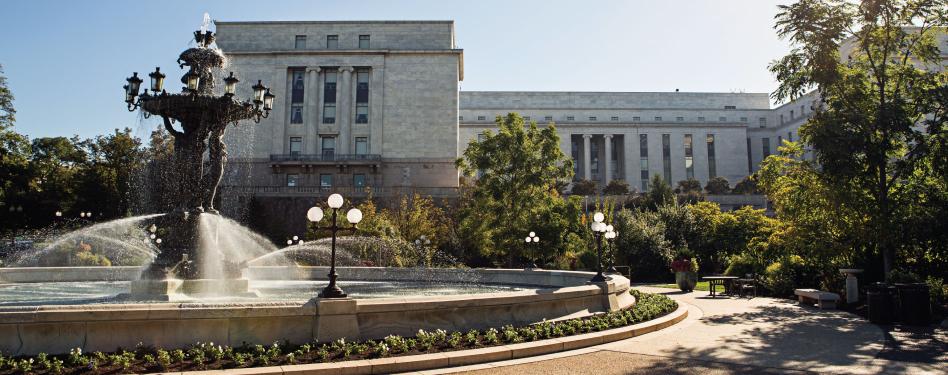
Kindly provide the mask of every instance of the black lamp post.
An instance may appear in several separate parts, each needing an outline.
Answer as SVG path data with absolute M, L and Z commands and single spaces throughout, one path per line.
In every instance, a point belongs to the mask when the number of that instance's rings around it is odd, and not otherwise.
M 350 209 L 346 214 L 347 221 L 352 225 L 348 227 L 339 227 L 337 220 L 338 212 L 344 204 L 344 198 L 339 194 L 331 194 L 327 200 L 327 204 L 332 211 L 331 218 L 331 225 L 325 228 L 331 232 L 331 267 L 328 275 L 329 283 L 318 296 L 321 298 L 344 298 L 348 295 L 336 284 L 337 275 L 335 269 L 336 245 L 336 240 L 337 232 L 342 231 L 353 231 L 357 228 L 356 226 L 362 219 L 362 213 L 359 209 L 355 208 Z M 314 206 L 307 211 L 307 219 L 317 225 L 323 219 L 324 215 L 323 211 L 319 206 Z
M 538 247 L 539 238 L 535 232 L 531 231 L 525 239 L 525 243 L 529 246 L 534 245 L 532 246 Z M 531 262 L 528 266 L 529 269 L 540 269 L 536 262 L 535 257 L 531 257 Z
M 430 246 L 431 242 L 425 235 L 422 235 L 414 241 L 415 247 L 416 245 L 416 250 L 420 257 L 422 257 L 422 265 L 426 267 L 430 267 L 432 259 L 430 255 L 428 246 Z
M 619 273 L 615 266 L 615 254 L 616 256 L 615 240 L 618 234 L 614 229 L 613 225 L 607 225 L 607 231 L 604 236 L 605 236 L 610 252 L 609 263 L 609 267 L 606 272 L 612 274 L 617 274 Z
M 604 235 L 607 231 L 607 226 L 603 221 L 605 216 L 600 212 L 596 212 L 594 215 L 594 221 L 591 225 L 591 228 L 595 237 L 597 245 L 597 274 L 589 282 L 603 282 L 607 280 L 603 273 L 602 252 L 602 240 Z

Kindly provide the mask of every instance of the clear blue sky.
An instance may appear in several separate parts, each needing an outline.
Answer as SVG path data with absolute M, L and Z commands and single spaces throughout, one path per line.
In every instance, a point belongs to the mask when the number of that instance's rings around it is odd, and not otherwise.
M 455 20 L 458 45 L 465 50 L 465 77 L 461 90 L 644 91 L 771 92 L 777 85 L 766 69 L 768 63 L 789 51 L 786 42 L 777 39 L 772 24 L 778 0 L 553 1 L 480 0 L 474 1 L 421 0 L 403 1 L 195 1 L 191 0 L 145 1 L 67 1 L 27 0 L 2 2 L 0 29 L 0 60 L 16 99 L 17 130 L 32 137 L 66 135 L 89 137 L 127 126 L 144 138 L 156 123 L 126 111 L 121 86 L 132 71 L 147 72 L 159 66 L 177 80 L 180 71 L 173 61 L 189 42 L 205 11 L 215 20 Z

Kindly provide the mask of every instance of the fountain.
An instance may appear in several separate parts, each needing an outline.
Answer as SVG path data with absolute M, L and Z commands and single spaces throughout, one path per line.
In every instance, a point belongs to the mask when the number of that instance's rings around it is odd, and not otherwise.
M 174 208 L 171 212 L 156 219 L 154 225 L 166 229 L 163 246 L 140 279 L 131 284 L 131 298 L 169 299 L 178 294 L 196 295 L 207 294 L 250 294 L 247 280 L 241 278 L 240 264 L 227 254 L 218 241 L 220 222 L 207 216 L 219 214 L 214 205 L 227 154 L 223 138 L 227 126 L 245 120 L 259 121 L 269 115 L 274 97 L 259 80 L 253 87 L 253 100 L 241 102 L 235 98 L 236 85 L 239 81 L 232 73 L 225 79 L 224 95 L 220 96 L 214 94 L 216 78 L 214 73 L 225 66 L 225 59 L 221 51 L 214 46 L 215 34 L 207 29 L 209 18 L 205 17 L 204 27 L 194 33 L 197 46 L 183 51 L 178 60 L 179 66 L 189 68 L 180 81 L 186 85 L 180 94 L 170 94 L 163 90 L 164 77 L 159 68 L 149 75 L 151 95 L 146 88 L 140 96 L 139 90 L 142 80 L 135 74 L 127 79 L 126 96 L 129 111 L 140 109 L 145 117 L 160 116 L 165 128 L 174 138 L 173 170 L 171 178 L 176 182 L 171 197 Z M 206 169 L 204 157 L 206 152 L 208 156 Z M 180 124 L 180 130 L 175 128 L 175 123 Z

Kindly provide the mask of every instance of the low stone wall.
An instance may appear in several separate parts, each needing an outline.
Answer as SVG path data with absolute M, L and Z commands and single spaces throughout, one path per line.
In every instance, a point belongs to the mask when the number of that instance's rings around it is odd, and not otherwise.
M 128 281 L 138 279 L 142 271 L 142 267 L 132 266 L 116 266 L 114 267 L 15 267 L 0 268 L 0 283 L 26 283 L 49 282 L 72 282 L 95 281 Z
M 281 340 L 300 343 L 314 340 L 327 341 L 341 338 L 375 339 L 391 334 L 412 335 L 419 329 L 462 330 L 576 317 L 631 307 L 635 300 L 629 293 L 629 281 L 619 275 L 604 283 L 583 285 L 593 274 L 584 272 L 528 270 L 431 270 L 413 275 L 431 276 L 433 280 L 456 280 L 462 277 L 480 276 L 479 282 L 546 286 L 534 290 L 457 296 L 322 300 L 277 303 L 155 304 L 17 307 L 0 309 L 0 351 L 13 354 L 64 353 L 79 346 L 85 351 L 111 351 L 119 347 L 131 348 L 140 343 L 167 348 L 183 347 L 202 340 L 236 346 L 244 343 L 268 343 Z M 407 278 L 413 271 L 371 268 L 344 268 L 338 270 L 351 280 L 363 275 L 366 279 Z M 293 267 L 295 274 L 277 268 L 255 269 L 255 276 L 278 276 L 282 273 L 287 278 L 325 275 L 324 268 Z

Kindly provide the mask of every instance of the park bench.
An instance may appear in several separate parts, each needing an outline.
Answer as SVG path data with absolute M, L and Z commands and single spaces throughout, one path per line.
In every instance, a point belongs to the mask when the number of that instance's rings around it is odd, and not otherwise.
M 799 303 L 807 305 L 816 305 L 820 309 L 828 308 L 831 309 L 836 309 L 836 303 L 840 298 L 839 294 L 812 289 L 795 289 L 795 293 L 798 297 Z

